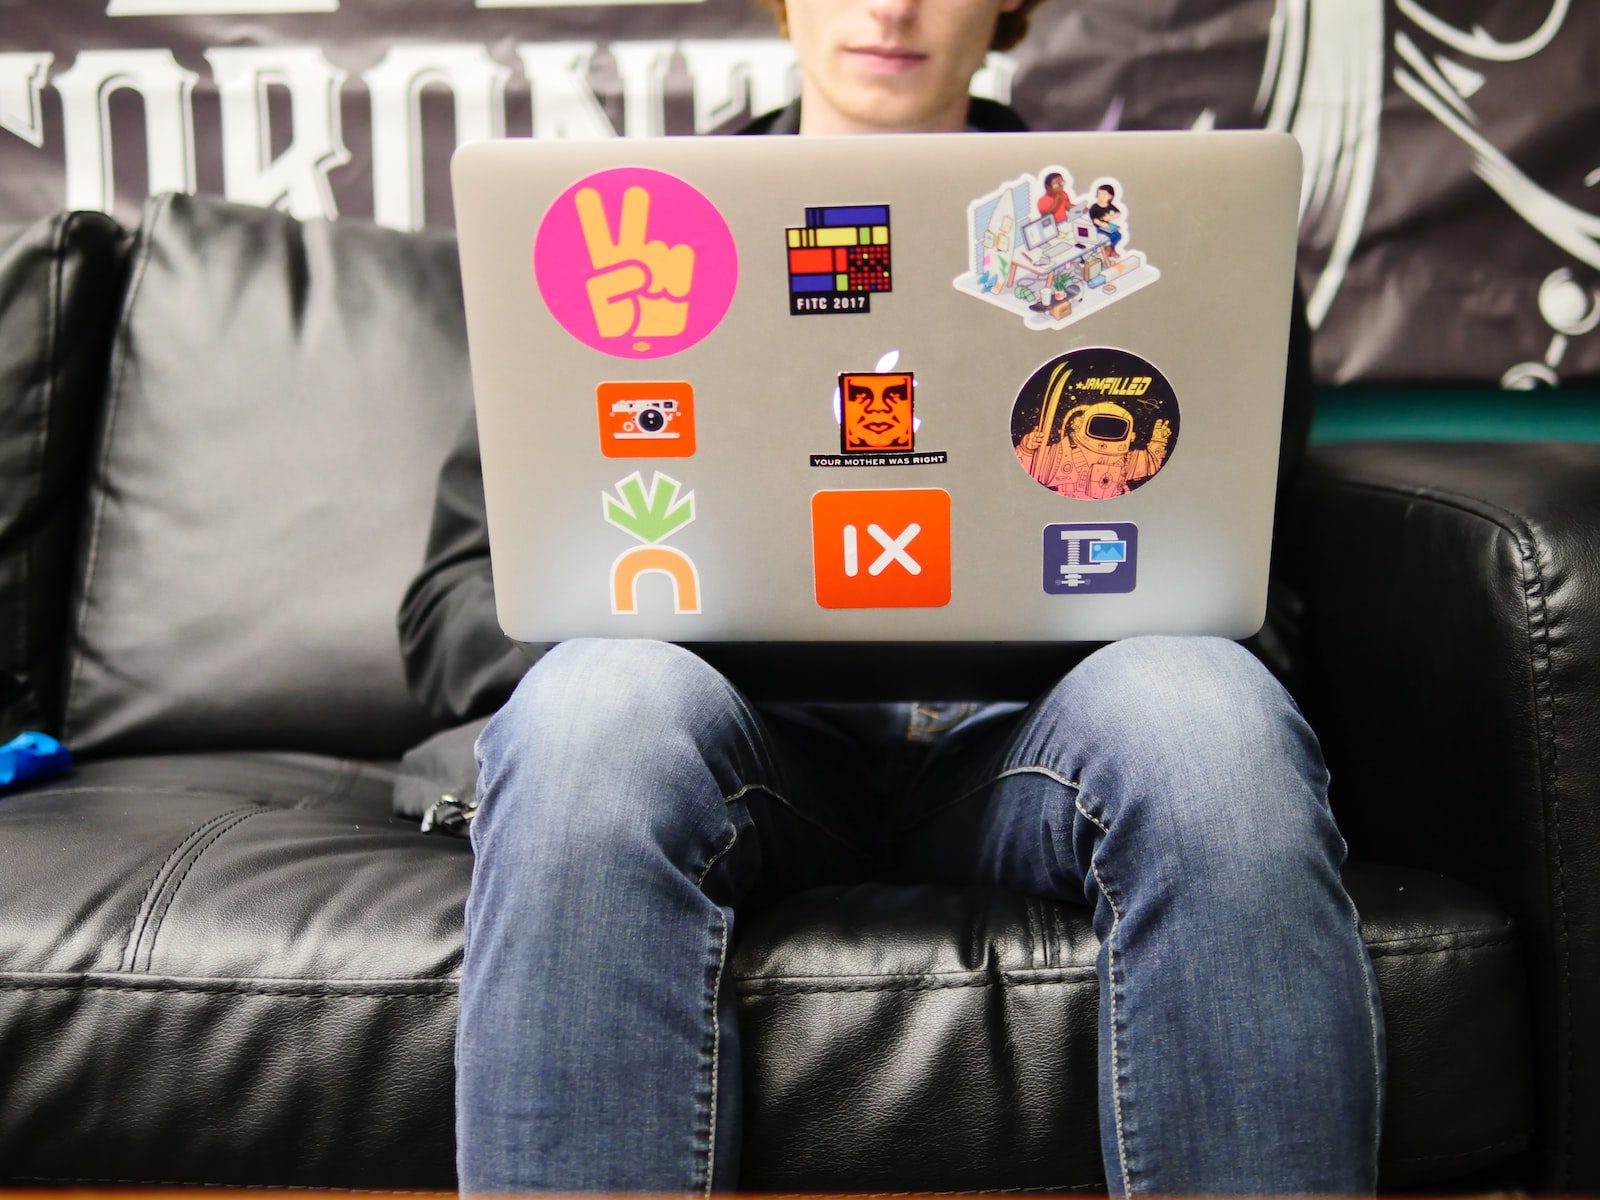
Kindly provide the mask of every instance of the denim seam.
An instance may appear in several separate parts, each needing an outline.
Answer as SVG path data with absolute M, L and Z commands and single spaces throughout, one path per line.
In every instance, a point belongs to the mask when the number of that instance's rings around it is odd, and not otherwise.
M 1121 1071 L 1118 1029 L 1117 982 L 1116 961 L 1113 943 L 1122 914 L 1103 878 L 1092 853 L 1090 860 L 1090 871 L 1113 913 L 1113 922 L 1105 940 L 1107 955 L 1108 992 L 1110 1003 L 1109 1025 L 1111 1033 L 1113 1112 L 1117 1141 L 1117 1147 L 1125 1195 L 1134 1195 L 1134 1183 L 1129 1169 L 1121 1088 Z M 1110 834 L 1109 826 L 1091 814 L 1082 802 L 1080 786 L 1075 786 L 1074 808 L 1106 835 Z
M 817 829 L 830 839 L 838 843 L 860 858 L 870 861 L 876 861 L 868 853 L 796 806 L 785 797 L 768 785 L 759 782 L 746 784 L 730 795 L 723 797 L 723 803 L 727 805 L 753 791 L 761 791 L 785 807 L 798 818 Z
M 1032 979 L 1012 977 L 952 980 L 926 979 L 894 984 L 882 984 L 874 982 L 858 983 L 781 984 L 756 987 L 744 986 L 739 993 L 746 998 L 780 997 L 802 995 L 861 994 L 951 990 L 969 988 L 1013 988 L 1020 987 L 1098 985 L 1097 975 L 1091 967 L 1074 976 L 1052 973 L 1050 978 Z
M 899 828 L 896 833 L 902 835 L 938 814 L 983 792 L 1004 779 L 1023 774 L 1040 774 L 1077 792 L 1081 787 L 1078 783 L 1049 768 L 1037 765 L 1023 765 L 1002 770 L 977 785 L 946 801 L 920 813 L 916 820 Z
M 721 928 L 717 965 L 711 992 L 712 1049 L 710 1075 L 710 1099 L 704 1186 L 703 1193 L 708 1198 L 711 1194 L 714 1174 L 720 1062 L 720 1039 L 719 998 L 726 962 L 728 943 L 728 923 L 722 907 L 712 902 Z M 736 826 L 727 843 L 711 857 L 697 879 L 696 886 L 699 890 L 711 868 L 732 848 L 738 838 Z

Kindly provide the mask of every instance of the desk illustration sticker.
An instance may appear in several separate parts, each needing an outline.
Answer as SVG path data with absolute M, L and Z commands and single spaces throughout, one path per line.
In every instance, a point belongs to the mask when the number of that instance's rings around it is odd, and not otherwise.
M 1034 371 L 1018 394 L 1011 413 L 1010 436 L 1019 464 L 1036 482 L 1064 496 L 1080 500 L 1101 500 L 1116 497 L 1143 486 L 1163 468 L 1177 448 L 1180 409 L 1172 386 L 1156 367 L 1133 352 L 1111 348 L 1083 348 L 1058 356 Z
M 591 348 L 622 359 L 651 359 L 676 354 L 698 343 L 718 326 L 730 305 L 738 277 L 737 252 L 727 223 L 706 196 L 680 178 L 647 168 L 627 167 L 600 171 L 573 184 L 552 204 L 541 220 L 534 244 L 534 270 L 540 293 L 550 312 L 568 333 Z
M 640 472 L 635 472 L 616 483 L 614 493 L 602 493 L 603 520 L 642 543 L 620 553 L 611 565 L 609 591 L 613 615 L 638 615 L 642 577 L 652 574 L 664 575 L 670 584 L 673 615 L 689 615 L 701 613 L 701 593 L 697 568 L 688 555 L 674 547 L 660 544 L 696 519 L 694 492 L 681 493 L 682 483 L 656 471 L 647 490 Z
M 870 312 L 871 294 L 892 291 L 892 265 L 889 205 L 879 204 L 806 207 L 806 225 L 786 229 L 787 276 L 791 315 Z
M 969 204 L 965 229 L 970 268 L 952 282 L 957 289 L 1022 317 L 1027 329 L 1059 331 L 1160 280 L 1160 272 L 1132 245 L 1130 206 L 1121 182 L 1103 175 L 1081 190 L 1074 184 L 1072 175 L 1062 166 L 1048 166 L 1033 174 L 1019 176 Z

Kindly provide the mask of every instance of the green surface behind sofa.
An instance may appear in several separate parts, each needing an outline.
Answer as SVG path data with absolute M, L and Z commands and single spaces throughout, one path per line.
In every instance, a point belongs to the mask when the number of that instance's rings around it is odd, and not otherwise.
M 1600 442 L 1600 386 L 1588 385 L 1530 391 L 1505 391 L 1494 389 L 1364 386 L 1326 388 L 1321 393 L 1311 435 L 1313 445 L 1360 440 L 1528 441 L 1546 440 Z

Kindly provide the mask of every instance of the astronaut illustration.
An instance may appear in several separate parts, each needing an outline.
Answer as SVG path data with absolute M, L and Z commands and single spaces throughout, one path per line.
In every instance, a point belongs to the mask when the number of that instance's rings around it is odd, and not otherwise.
M 1098 500 L 1122 495 L 1158 472 L 1166 458 L 1172 434 L 1170 422 L 1157 419 L 1146 447 L 1133 450 L 1134 424 L 1130 411 L 1115 402 L 1103 401 L 1071 407 L 1063 423 L 1063 435 L 1055 441 L 1046 441 L 1050 418 L 1040 421 L 1040 426 L 1023 435 L 1016 448 L 1020 462 L 1036 480 L 1062 495 L 1077 499 Z

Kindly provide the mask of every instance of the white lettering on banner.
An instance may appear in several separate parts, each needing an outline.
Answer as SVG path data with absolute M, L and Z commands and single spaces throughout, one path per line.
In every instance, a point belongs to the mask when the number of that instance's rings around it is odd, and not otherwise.
M 483 45 L 394 45 L 380 64 L 362 75 L 371 96 L 374 193 L 374 218 L 380 223 L 404 231 L 420 230 L 424 223 L 420 99 L 423 88 L 434 83 L 448 87 L 454 96 L 456 143 L 504 136 L 504 88 L 511 72 L 493 59 Z
M 0 126 L 36 147 L 42 147 L 44 142 L 41 96 L 47 72 L 55 56 L 49 53 L 0 53 Z
M 153 16 L 248 15 L 290 13 L 321 13 L 339 11 L 339 0 L 109 0 L 107 11 L 108 17 Z
M 149 187 L 151 194 L 167 191 L 190 193 L 195 190 L 195 162 L 191 94 L 199 76 L 181 67 L 169 50 L 93 50 L 81 52 L 73 66 L 51 81 L 62 100 L 65 150 L 65 207 L 110 211 L 115 194 L 108 101 L 111 94 L 120 89 L 136 90 L 144 99 Z
M 628 137 L 655 137 L 665 134 L 665 89 L 675 45 L 672 41 L 615 42 L 610 48 L 621 83 L 624 120 L 624 135 Z
M 757 115 L 788 104 L 798 93 L 796 60 L 792 46 L 786 39 L 699 39 L 683 41 L 679 46 L 693 83 L 694 129 L 697 134 L 714 129 L 740 114 L 748 103 L 751 112 Z
M 204 52 L 215 78 L 221 109 L 224 194 L 229 200 L 279 208 L 300 219 L 337 217 L 337 208 L 328 179 L 328 172 L 351 161 L 342 139 L 338 95 L 347 73 L 331 65 L 317 47 L 212 48 Z M 289 92 L 292 136 L 286 149 L 275 158 L 271 158 L 272 136 L 267 100 L 269 86 L 281 85 Z
M 475 0 L 476 7 L 491 9 L 561 7 L 590 7 L 606 5 L 670 4 L 701 4 L 705 0 Z
M 589 139 L 616 137 L 616 131 L 600 105 L 588 81 L 591 62 L 598 48 L 595 42 L 559 42 L 555 43 L 525 43 L 517 46 L 517 52 L 529 81 L 534 136 L 538 138 L 562 139 L 566 138 Z

